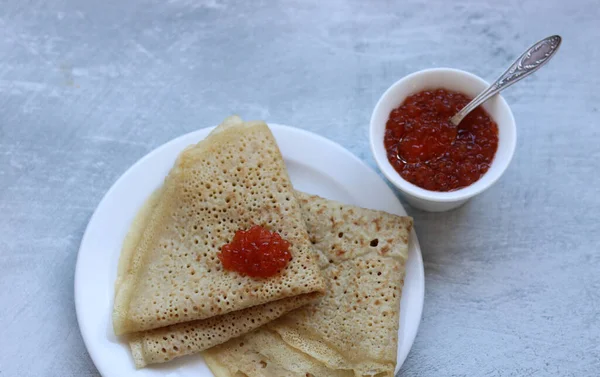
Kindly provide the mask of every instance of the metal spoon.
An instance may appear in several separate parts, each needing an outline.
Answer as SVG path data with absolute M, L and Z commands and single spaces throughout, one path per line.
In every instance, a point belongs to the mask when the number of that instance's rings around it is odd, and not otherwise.
M 551 59 L 558 50 L 561 43 L 562 39 L 559 35 L 554 35 L 541 40 L 536 43 L 528 49 L 493 83 L 470 102 L 450 119 L 450 122 L 456 126 L 473 110 L 493 96 L 536 71 Z

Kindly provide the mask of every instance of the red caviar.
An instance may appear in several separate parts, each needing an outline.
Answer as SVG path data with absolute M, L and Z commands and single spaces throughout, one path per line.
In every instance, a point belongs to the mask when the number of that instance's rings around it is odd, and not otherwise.
M 449 119 L 467 104 L 471 99 L 461 93 L 440 89 L 423 91 L 410 96 L 397 108 L 392 111 L 386 125 L 384 141 L 388 159 L 396 171 L 406 180 L 425 189 L 435 191 L 450 191 L 471 185 L 481 177 L 490 167 L 498 146 L 498 129 L 496 124 L 481 106 L 474 110 L 457 126 L 450 124 Z
M 230 243 L 226 244 L 222 247 L 218 257 L 224 268 L 231 271 L 235 271 L 243 275 L 263 278 L 270 277 L 276 274 L 288 264 L 292 257 L 289 251 L 290 243 L 284 239 L 276 232 L 272 232 L 261 226 L 256 225 L 247 230 L 238 230 Z

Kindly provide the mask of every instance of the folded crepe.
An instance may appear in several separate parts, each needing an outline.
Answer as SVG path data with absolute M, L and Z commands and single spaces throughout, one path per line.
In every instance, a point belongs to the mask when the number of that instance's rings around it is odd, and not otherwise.
M 309 294 L 303 294 L 291 297 L 206 319 L 182 323 L 152 330 L 142 331 L 128 335 L 128 340 L 136 368 L 141 368 L 150 364 L 166 362 L 178 357 L 199 352 L 225 342 L 230 339 L 253 330 L 273 320 L 290 311 L 313 301 L 321 296 L 321 291 Z M 137 243 L 139 239 L 140 233 L 137 229 L 144 229 L 164 190 L 161 188 L 154 192 L 139 211 L 124 242 L 124 248 L 128 248 Z
M 310 237 L 319 254 L 319 263 L 328 285 L 325 296 L 318 302 L 306 305 L 257 330 L 205 351 L 204 358 L 216 377 L 307 377 L 328 377 L 363 376 L 392 377 L 396 364 L 400 302 L 412 219 L 338 203 L 313 196 L 297 193 Z
M 120 258 L 113 315 L 114 330 L 117 335 L 134 333 L 194 321 L 202 338 L 189 331 L 168 348 L 160 346 L 161 362 L 170 359 L 172 354 L 213 345 L 250 330 L 321 295 L 325 287 L 281 154 L 269 129 L 263 122 L 243 122 L 237 117 L 230 117 L 204 140 L 182 152 L 160 190 L 156 192 L 137 216 L 127 237 Z M 277 232 L 290 243 L 291 262 L 275 276 L 264 279 L 255 279 L 223 269 L 217 255 L 223 245 L 231 241 L 236 231 L 246 229 L 254 225 L 261 225 Z M 143 332 L 132 336 L 135 350 L 144 353 Z M 140 367 L 147 362 L 142 358 L 135 363 Z M 159 347 L 155 342 L 149 348 Z

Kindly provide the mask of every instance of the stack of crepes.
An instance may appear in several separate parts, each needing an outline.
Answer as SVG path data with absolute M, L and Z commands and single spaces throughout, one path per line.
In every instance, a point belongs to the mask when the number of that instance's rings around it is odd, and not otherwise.
M 141 367 L 201 351 L 216 377 L 320 376 L 393 376 L 396 359 L 399 309 L 412 219 L 342 204 L 293 190 L 281 155 L 269 128 L 262 122 L 243 122 L 239 117 L 230 117 L 204 140 L 182 152 L 161 189 L 157 190 L 139 212 L 125 241 L 120 260 L 113 317 L 114 333 L 127 336 L 136 366 Z M 289 242 L 292 259 L 282 271 L 270 278 L 251 278 L 223 268 L 217 256 L 221 247 L 232 239 L 237 230 L 249 228 L 256 223 L 278 233 Z

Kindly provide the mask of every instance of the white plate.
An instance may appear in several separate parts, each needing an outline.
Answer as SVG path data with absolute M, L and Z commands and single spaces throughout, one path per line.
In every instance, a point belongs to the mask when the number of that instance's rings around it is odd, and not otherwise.
M 147 197 L 160 185 L 180 152 L 187 146 L 205 138 L 212 128 L 206 128 L 179 137 L 157 148 L 141 159 L 119 178 L 106 194 L 93 214 L 83 237 L 78 256 L 75 275 L 75 300 L 78 323 L 85 343 L 91 357 L 99 371 L 105 377 L 128 376 L 181 376 L 208 377 L 212 375 L 200 356 L 194 355 L 181 358 L 168 363 L 139 370 L 135 369 L 127 344 L 113 334 L 111 316 L 117 265 L 122 242 L 134 216 Z M 356 157 L 339 145 L 318 135 L 295 128 L 272 124 L 270 127 L 276 138 L 295 188 L 331 199 L 368 208 L 383 210 L 400 215 L 407 214 L 392 191 L 380 177 Z M 413 343 L 421 318 L 424 296 L 424 274 L 422 258 L 416 235 L 413 230 L 409 251 L 409 256 L 401 305 L 397 371 L 405 359 Z

